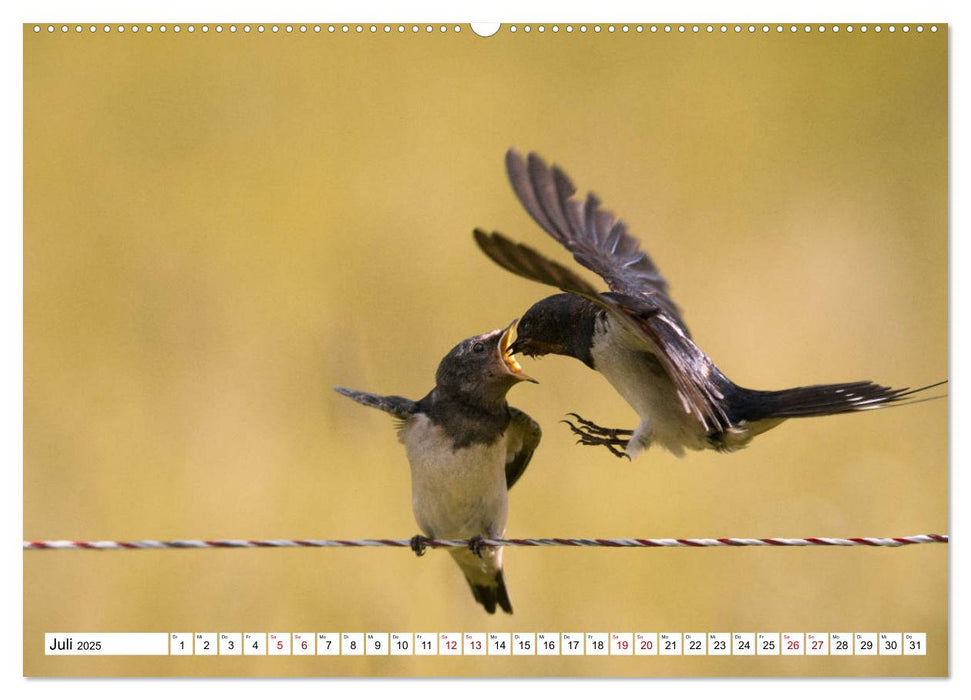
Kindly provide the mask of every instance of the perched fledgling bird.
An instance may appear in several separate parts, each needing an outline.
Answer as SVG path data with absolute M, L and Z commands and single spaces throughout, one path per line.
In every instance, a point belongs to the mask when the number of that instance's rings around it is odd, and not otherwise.
M 883 387 L 869 381 L 809 386 L 773 391 L 743 389 L 729 380 L 694 342 L 655 264 L 612 213 L 601 209 L 599 200 L 591 192 L 584 201 L 572 198 L 576 191 L 568 176 L 556 166 L 551 168 L 534 152 L 525 160 L 513 149 L 506 154 L 507 173 L 518 200 L 540 227 L 573 254 L 574 260 L 602 277 L 611 291 L 600 293 L 576 274 L 525 245 L 512 242 L 501 234 L 475 229 L 475 239 L 482 250 L 500 266 L 526 278 L 558 287 L 566 293 L 547 297 L 531 307 L 520 320 L 513 351 L 536 357 L 551 353 L 573 357 L 602 374 L 639 415 L 640 423 L 634 431 L 603 428 L 572 413 L 578 424 L 568 423 L 583 445 L 603 445 L 617 456 L 632 458 L 654 443 L 681 457 L 686 449 L 732 451 L 745 446 L 752 438 L 789 418 L 828 415 L 879 408 L 899 403 L 946 381 L 916 389 Z
M 399 439 L 405 446 L 411 470 L 413 514 L 423 534 L 432 539 L 471 539 L 470 549 L 452 548 L 448 550 L 464 573 L 475 598 L 491 615 L 498 606 L 507 613 L 513 613 L 503 577 L 501 548 L 482 545 L 483 538 L 502 538 L 506 528 L 508 491 L 523 474 L 541 438 L 541 429 L 529 416 L 506 403 L 506 393 L 520 381 L 536 382 L 523 372 L 510 347 L 515 320 L 508 327 L 461 341 L 444 357 L 437 370 L 435 388 L 418 402 L 397 396 L 384 396 L 335 387 L 336 391 L 364 405 L 384 410 L 398 420 Z M 425 551 L 421 535 L 414 536 L 411 547 L 420 556 Z

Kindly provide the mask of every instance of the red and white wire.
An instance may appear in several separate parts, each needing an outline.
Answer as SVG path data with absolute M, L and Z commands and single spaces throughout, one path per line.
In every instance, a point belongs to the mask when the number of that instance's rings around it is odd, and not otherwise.
M 705 538 L 701 539 L 577 538 L 485 539 L 480 544 L 491 546 L 525 547 L 542 546 L 654 548 L 661 547 L 734 547 L 771 546 L 780 547 L 829 546 L 849 547 L 858 546 L 883 547 L 898 547 L 906 545 L 948 543 L 948 535 L 923 534 L 901 537 L 863 537 L 841 538 L 820 537 L 800 538 Z M 268 539 L 262 540 L 227 539 L 223 540 L 166 540 L 112 541 L 44 540 L 23 542 L 23 550 L 121 550 L 271 548 L 301 547 L 309 548 L 352 547 L 411 547 L 412 539 L 359 539 L 353 540 L 293 539 Z M 423 544 L 433 548 L 468 547 L 471 543 L 466 539 L 426 539 Z

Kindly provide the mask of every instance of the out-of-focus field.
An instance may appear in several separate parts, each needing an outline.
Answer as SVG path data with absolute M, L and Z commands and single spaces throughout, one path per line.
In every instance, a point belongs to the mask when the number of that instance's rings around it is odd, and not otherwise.
M 662 269 L 698 343 L 740 384 L 757 388 L 864 379 L 913 387 L 947 377 L 947 31 L 888 35 L 508 34 L 482 39 L 464 28 L 459 35 L 32 34 L 24 35 L 24 537 L 28 539 L 309 538 L 409 537 L 414 534 L 407 463 L 390 418 L 332 393 L 334 384 L 418 398 L 430 389 L 439 358 L 459 339 L 506 324 L 549 290 L 499 270 L 473 246 L 473 226 L 500 230 L 566 262 L 569 257 L 522 212 L 505 180 L 502 155 L 509 146 L 541 152 L 621 215 Z M 24 672 L 28 675 L 941 675 L 947 673 L 947 545 L 897 549 L 514 549 L 504 556 L 514 617 L 485 615 L 445 552 L 418 559 L 405 549 L 24 553 Z M 572 409 L 607 426 L 634 427 L 634 414 L 601 377 L 565 357 L 523 362 L 541 384 L 516 387 L 509 400 L 542 423 L 545 438 L 510 501 L 509 536 L 695 537 L 900 535 L 947 531 L 947 401 L 786 424 L 732 455 L 648 453 L 633 464 L 578 446 L 558 420 Z M 44 631 L 813 631 L 926 631 L 927 657 L 398 658 L 394 657 L 74 658 L 42 656 Z

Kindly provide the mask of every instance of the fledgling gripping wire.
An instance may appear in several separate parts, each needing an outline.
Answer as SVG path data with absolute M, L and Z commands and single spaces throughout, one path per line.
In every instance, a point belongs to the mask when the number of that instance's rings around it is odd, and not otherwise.
M 828 546 L 851 547 L 855 546 L 888 547 L 921 544 L 949 543 L 948 535 L 922 534 L 902 537 L 861 537 L 841 538 L 821 537 L 799 538 L 704 538 L 700 539 L 576 538 L 483 539 L 480 544 L 487 546 L 532 547 L 540 546 L 645 548 L 672 547 L 741 547 L 760 546 L 781 547 Z M 113 541 L 43 540 L 23 542 L 23 550 L 138 550 L 183 549 L 269 548 L 394 547 L 412 548 L 412 539 L 363 539 L 341 540 L 319 539 L 267 539 L 263 540 L 225 539 L 221 540 L 163 540 Z M 469 547 L 469 539 L 439 539 L 423 538 L 423 544 L 432 548 Z

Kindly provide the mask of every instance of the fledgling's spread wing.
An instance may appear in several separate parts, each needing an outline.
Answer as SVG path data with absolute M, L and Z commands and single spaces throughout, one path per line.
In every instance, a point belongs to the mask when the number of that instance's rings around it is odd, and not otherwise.
M 639 297 L 664 310 L 670 319 L 680 324 L 684 333 L 688 333 L 679 309 L 669 295 L 669 286 L 648 254 L 640 248 L 638 240 L 629 234 L 625 224 L 611 212 L 600 208 L 600 201 L 592 192 L 583 200 L 575 199 L 576 189 L 569 177 L 557 166 L 549 167 L 536 153 L 530 153 L 527 160 L 511 148 L 506 155 L 507 174 L 518 199 L 534 220 L 550 235 L 573 254 L 575 260 L 603 278 L 611 291 L 631 297 Z
M 511 488 L 523 474 L 531 459 L 533 454 L 541 439 L 541 430 L 539 425 L 525 413 L 515 408 L 509 407 L 512 417 L 507 430 L 507 443 L 508 447 L 506 469 L 507 490 Z
M 386 396 L 353 390 L 341 387 L 335 387 L 335 391 L 363 405 L 381 410 L 400 420 L 404 420 L 415 414 L 418 410 L 418 404 L 411 400 L 398 396 Z

